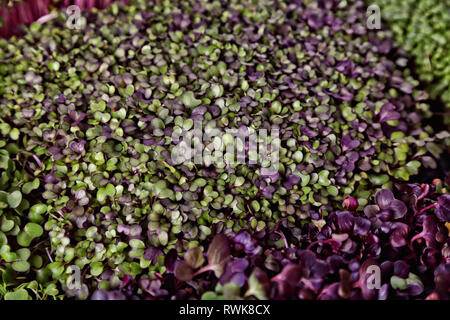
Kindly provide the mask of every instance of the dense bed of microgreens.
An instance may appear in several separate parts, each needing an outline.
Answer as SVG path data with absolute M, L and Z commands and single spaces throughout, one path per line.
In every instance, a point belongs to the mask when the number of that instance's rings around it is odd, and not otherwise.
M 0 179 L 0 251 L 3 286 L 0 293 L 6 298 L 33 297 L 123 298 L 134 296 L 164 298 L 208 295 L 284 298 L 374 298 L 373 293 L 365 293 L 357 275 L 366 261 L 391 262 L 402 261 L 401 271 L 394 271 L 376 297 L 424 297 L 432 294 L 443 299 L 441 273 L 448 278 L 448 197 L 443 182 L 435 182 L 421 199 L 426 186 L 399 184 L 402 201 L 391 198 L 394 182 L 405 182 L 422 167 L 433 169 L 450 136 L 422 124 L 421 119 L 430 116 L 426 93 L 416 89 L 417 83 L 406 67 L 406 58 L 384 31 L 370 32 L 365 28 L 365 7 L 361 1 L 309 1 L 297 2 L 249 1 L 212 2 L 166 1 L 151 2 L 134 0 L 127 6 L 115 3 L 106 11 L 83 12 L 81 31 L 68 29 L 63 14 L 43 25 L 33 23 L 23 37 L 0 41 Z M 176 164 L 171 161 L 172 133 L 191 130 L 195 121 L 201 121 L 205 130 L 249 127 L 280 130 L 280 166 L 277 174 L 265 176 L 259 165 L 228 163 L 222 165 Z M 73 264 L 82 271 L 82 289 L 68 289 Z M 436 240 L 425 244 L 418 235 L 426 219 Z M 369 205 L 380 188 L 386 188 L 376 196 L 376 206 Z M 229 264 L 245 254 L 247 260 Z
M 345 210 L 334 211 L 322 225 L 302 225 L 302 237 L 299 242 L 290 243 L 291 230 L 281 223 L 269 230 L 266 237 L 258 238 L 245 231 L 217 235 L 203 247 L 192 247 L 185 252 L 182 259 L 177 259 L 178 253 L 174 248 L 166 255 L 165 264 L 168 271 L 153 278 L 144 277 L 138 278 L 126 276 L 120 285 L 113 290 L 96 290 L 91 299 L 185 299 L 189 298 L 216 299 L 242 299 L 254 297 L 258 299 L 421 299 L 449 299 L 450 277 L 450 198 L 447 185 L 443 186 L 443 181 L 437 180 L 432 184 L 401 184 L 395 186 L 396 198 L 390 190 L 382 189 L 375 196 L 374 203 L 366 206 L 363 211 L 356 210 L 356 205 L 352 207 L 353 200 L 344 203 Z M 382 275 L 379 289 L 370 288 L 370 268 L 379 267 Z M 149 259 L 156 259 L 163 253 L 153 249 L 146 249 Z M 102 279 L 107 282 L 113 276 L 109 272 Z
M 415 72 L 418 76 L 418 78 L 428 84 L 428 91 L 433 98 L 440 98 L 449 109 L 450 107 L 450 27 L 450 2 L 437 0 L 423 0 L 419 1 L 405 0 L 396 1 L 394 0 L 377 0 L 376 3 L 380 6 L 382 19 L 387 22 L 394 35 L 395 40 L 401 45 L 402 49 L 410 54 L 415 65 Z

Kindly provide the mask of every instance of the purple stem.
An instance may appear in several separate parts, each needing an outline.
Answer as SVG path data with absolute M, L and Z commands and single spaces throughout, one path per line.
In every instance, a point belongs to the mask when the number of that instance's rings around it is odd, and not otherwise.
M 289 248 L 289 245 L 287 240 L 286 237 L 283 232 L 279 231 L 275 231 L 276 234 L 280 235 L 284 242 L 286 248 Z
M 422 193 L 422 195 L 421 193 L 417 199 L 417 201 L 418 201 L 425 197 L 428 193 L 430 188 L 428 184 L 426 184 L 424 185 L 424 189 Z
M 438 206 L 438 205 L 437 201 L 436 203 L 430 205 L 422 209 L 414 214 L 414 216 L 416 216 L 422 213 L 427 210 L 432 209 L 430 208 L 434 208 Z

